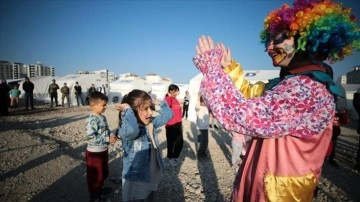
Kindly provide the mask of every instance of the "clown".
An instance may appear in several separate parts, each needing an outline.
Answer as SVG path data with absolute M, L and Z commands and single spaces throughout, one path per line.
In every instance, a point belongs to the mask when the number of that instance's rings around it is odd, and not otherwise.
M 251 85 L 244 78 L 240 65 L 233 61 L 229 60 L 229 52 L 220 45 L 215 45 L 210 37 L 201 36 L 196 48 L 198 55 L 193 58 L 194 64 L 204 75 L 200 88 L 201 93 L 205 100 L 207 105 L 216 117 L 227 130 L 253 137 L 234 183 L 232 201 L 312 201 L 314 191 L 318 183 L 321 173 L 321 169 L 331 137 L 336 104 L 333 98 L 342 94 L 329 75 L 331 71 L 323 61 L 338 62 L 348 55 L 352 54 L 352 50 L 360 50 L 360 36 L 359 27 L 355 22 L 355 17 L 350 14 L 351 10 L 329 0 L 299 0 L 294 2 L 293 7 L 285 5 L 269 14 L 265 19 L 265 25 L 260 37 L 273 64 L 281 69 L 279 78 L 272 79 L 266 86 L 262 84 Z M 236 77 L 233 71 L 239 73 Z M 252 95 L 262 95 L 257 97 Z

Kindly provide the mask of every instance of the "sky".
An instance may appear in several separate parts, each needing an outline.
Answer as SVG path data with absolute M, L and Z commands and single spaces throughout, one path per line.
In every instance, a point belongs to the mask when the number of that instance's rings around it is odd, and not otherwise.
M 222 42 L 231 49 L 232 55 L 242 66 L 246 70 L 271 70 L 279 67 L 273 67 L 270 58 L 264 51 L 264 47 L 260 42 L 259 35 L 263 27 L 263 21 L 270 11 L 278 8 L 285 3 L 292 4 L 293 1 L 284 0 L 134 0 L 13 0 L 0 2 L 0 60 L 30 64 L 35 64 L 39 61 L 45 65 L 54 67 L 56 71 L 56 76 L 64 76 L 70 74 L 74 74 L 79 70 L 98 70 L 107 69 L 116 74 L 131 73 L 144 77 L 151 72 L 160 76 L 172 79 L 175 84 L 188 84 L 191 79 L 199 73 L 191 60 L 196 54 L 195 48 L 201 35 L 210 35 L 215 42 Z M 354 66 L 360 65 L 360 52 L 355 54 L 338 63 L 332 64 L 336 78 L 352 70 Z M 342 0 L 343 5 L 352 8 L 352 12 L 360 19 L 360 5 L 357 0 Z

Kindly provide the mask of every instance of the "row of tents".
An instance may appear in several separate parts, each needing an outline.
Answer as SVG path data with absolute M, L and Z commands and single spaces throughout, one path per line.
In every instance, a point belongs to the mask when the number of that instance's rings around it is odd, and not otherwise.
M 35 77 L 30 79 L 34 84 L 34 99 L 46 103 L 50 103 L 50 97 L 48 92 L 49 86 L 54 78 L 61 89 L 65 82 L 70 89 L 70 105 L 77 105 L 74 88 L 76 81 L 82 88 L 82 97 L 85 102 L 88 93 L 88 89 L 94 84 L 95 88 L 100 91 L 101 88 L 105 88 L 101 92 L 105 93 L 108 97 L 110 102 L 117 101 L 121 101 L 122 97 L 129 92 L 134 89 L 140 89 L 150 93 L 153 98 L 159 100 L 165 97 L 167 93 L 169 85 L 171 84 L 170 81 L 166 82 L 148 82 L 143 79 L 125 79 L 121 78 L 117 80 L 108 82 L 106 77 L 102 74 L 75 74 L 61 77 L 57 77 L 45 76 Z M 22 86 L 24 79 L 18 79 L 16 80 L 9 80 L 8 82 L 10 85 L 15 83 L 19 83 L 19 89 L 21 92 L 20 98 L 24 97 L 24 92 Z M 187 84 L 177 84 L 180 89 L 180 93 L 179 98 L 185 96 L 185 91 L 189 89 Z M 61 98 L 61 94 L 59 89 L 58 94 L 58 100 L 62 99 Z
M 171 81 L 167 80 L 160 82 L 150 82 L 140 78 L 134 79 L 127 79 L 121 78 L 117 80 L 109 82 L 104 74 L 75 74 L 61 77 L 35 77 L 30 79 L 35 84 L 34 99 L 42 101 L 46 103 L 50 103 L 50 98 L 48 92 L 48 88 L 54 78 L 61 89 L 65 82 L 70 89 L 70 104 L 73 106 L 77 104 L 75 97 L 74 90 L 75 82 L 79 82 L 83 90 L 83 95 L 82 93 L 83 100 L 86 100 L 87 92 L 93 83 L 97 88 L 105 86 L 105 91 L 111 104 L 112 101 L 121 101 L 122 97 L 133 89 L 140 89 L 150 93 L 154 100 L 162 100 L 167 93 Z M 195 121 L 196 117 L 195 107 L 198 97 L 200 83 L 203 77 L 204 76 L 200 73 L 190 80 L 188 84 L 177 84 L 180 89 L 180 93 L 177 98 L 181 101 L 183 100 L 186 91 L 189 91 L 191 98 L 190 100 L 188 120 Z M 252 83 L 259 81 L 267 82 L 270 79 L 277 77 L 279 74 L 279 70 L 255 70 L 251 71 L 245 71 L 245 78 Z M 19 88 L 22 92 L 21 97 L 25 96 L 22 87 L 23 80 L 17 80 L 20 84 Z M 352 106 L 348 106 L 348 103 L 344 103 L 344 108 L 348 109 L 350 112 L 354 110 Z M 58 98 L 60 101 L 61 95 L 59 91 Z M 349 113 L 353 116 L 357 113 Z

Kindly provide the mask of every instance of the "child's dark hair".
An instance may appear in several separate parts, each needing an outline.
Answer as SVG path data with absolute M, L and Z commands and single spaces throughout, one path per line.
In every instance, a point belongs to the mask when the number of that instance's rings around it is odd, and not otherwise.
M 98 102 L 96 101 L 102 100 L 106 102 L 108 102 L 108 97 L 104 94 L 100 92 L 96 91 L 92 93 L 89 96 L 89 103 Z
M 201 95 L 199 101 L 202 102 L 204 102 L 204 100 L 202 96 Z
M 168 88 L 168 93 L 170 93 L 172 91 L 180 91 L 179 87 L 178 86 L 174 84 L 170 84 Z M 166 97 L 169 95 L 167 94 L 164 96 Z
M 140 123 L 141 123 L 137 113 L 138 109 L 137 108 L 142 106 L 146 104 L 149 104 L 149 107 L 151 107 L 152 99 L 150 95 L 146 92 L 142 90 L 136 89 L 133 90 L 124 96 L 121 102 L 122 103 L 127 103 L 133 110 L 135 115 Z M 121 125 L 122 121 L 121 112 L 119 114 L 119 125 Z
M 178 86 L 174 84 L 170 84 L 168 88 L 168 92 L 175 91 L 179 91 L 180 90 Z

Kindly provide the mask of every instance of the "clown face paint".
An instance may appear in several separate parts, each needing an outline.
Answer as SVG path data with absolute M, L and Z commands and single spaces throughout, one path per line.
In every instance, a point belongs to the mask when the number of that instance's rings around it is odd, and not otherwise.
M 292 37 L 288 38 L 284 37 L 284 34 L 279 34 L 273 39 L 272 39 L 267 48 L 267 51 L 273 62 L 273 66 L 287 67 L 295 53 L 294 42 L 294 38 Z

